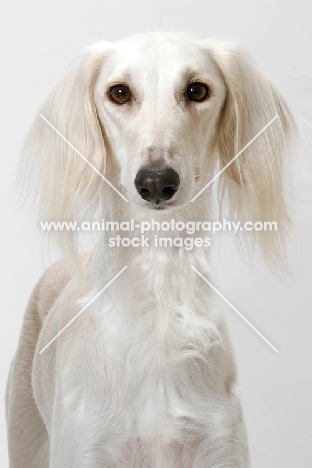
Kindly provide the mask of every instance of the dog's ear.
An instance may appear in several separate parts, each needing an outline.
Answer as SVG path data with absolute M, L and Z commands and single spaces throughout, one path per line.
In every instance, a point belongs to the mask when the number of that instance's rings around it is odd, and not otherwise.
M 226 99 L 219 118 L 215 142 L 220 161 L 220 168 L 229 165 L 220 180 L 220 195 L 223 200 L 225 196 L 229 201 L 230 210 L 239 220 L 266 221 L 277 221 L 277 233 L 261 232 L 256 235 L 266 259 L 270 261 L 281 257 L 284 242 L 285 230 L 290 221 L 285 200 L 286 179 L 285 164 L 293 138 L 297 136 L 297 127 L 293 116 L 282 96 L 259 70 L 245 52 L 234 44 L 223 43 L 210 47 L 226 86 Z M 243 152 L 230 164 L 230 161 L 244 148 Z
M 52 92 L 40 110 L 27 136 L 23 150 L 22 173 L 23 179 L 27 178 L 29 191 L 34 192 L 39 204 L 39 216 L 42 221 L 61 221 L 74 220 L 96 208 L 96 200 L 100 190 L 102 179 L 96 172 L 73 148 L 77 149 L 101 174 L 105 174 L 106 160 L 106 153 L 104 141 L 103 129 L 100 125 L 94 100 L 94 85 L 105 56 L 109 48 L 109 43 L 100 43 L 83 50 L 74 60 L 61 80 Z M 73 233 L 63 232 L 56 236 L 63 254 L 67 255 L 72 248 L 74 239 Z M 65 137 L 67 141 L 62 138 L 60 134 Z

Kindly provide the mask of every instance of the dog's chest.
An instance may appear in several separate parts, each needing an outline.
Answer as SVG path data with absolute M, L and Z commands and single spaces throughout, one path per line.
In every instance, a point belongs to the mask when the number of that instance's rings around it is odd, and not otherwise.
M 146 252 L 141 257 L 137 253 L 135 260 L 110 288 L 94 310 L 95 328 L 86 339 L 93 343 L 97 353 L 86 359 L 86 375 L 85 388 L 81 407 L 90 409 L 87 416 L 92 426 L 98 428 L 95 437 L 99 449 L 103 453 L 112 447 L 110 437 L 119 455 L 129 453 L 129 447 L 138 447 L 132 451 L 133 460 L 143 451 L 148 458 L 156 450 L 160 457 L 165 453 L 164 447 L 176 446 L 188 439 L 187 434 L 195 433 L 207 398 L 207 388 L 204 381 L 202 365 L 213 342 L 215 321 L 207 313 L 210 306 L 201 295 L 191 264 L 197 264 L 196 258 L 179 254 L 169 256 L 167 252 Z M 87 366 L 93 360 L 93 370 Z M 106 276 L 113 276 L 113 272 L 108 272 Z M 88 378 L 92 383 L 92 389 L 88 383 Z
M 113 385 L 117 388 L 116 403 L 120 410 L 126 429 L 141 440 L 161 440 L 168 443 L 179 439 L 186 424 L 197 413 L 196 398 L 188 398 L 188 393 L 198 396 L 197 401 L 199 406 L 204 393 L 200 383 L 203 375 L 194 362 L 205 354 L 210 345 L 211 331 L 211 322 L 203 311 L 206 305 L 202 304 L 203 309 L 196 306 L 195 283 L 193 273 L 183 256 L 170 256 L 159 251 L 155 256 L 149 253 L 124 273 L 120 286 L 122 294 L 116 290 L 102 311 L 102 329 L 109 368 L 114 381 Z

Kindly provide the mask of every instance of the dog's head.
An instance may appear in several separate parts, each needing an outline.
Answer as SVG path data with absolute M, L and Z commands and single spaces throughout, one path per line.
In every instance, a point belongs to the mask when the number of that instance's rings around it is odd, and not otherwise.
M 115 44 L 108 50 L 96 82 L 94 95 L 95 103 L 101 124 L 105 130 L 112 157 L 117 159 L 120 170 L 120 181 L 130 202 L 149 209 L 166 209 L 170 207 L 177 207 L 189 203 L 196 192 L 196 182 L 205 171 L 204 167 L 213 160 L 213 145 L 218 121 L 226 96 L 226 85 L 213 55 L 209 53 L 206 46 L 182 35 L 156 34 L 136 37 Z
M 90 208 L 97 195 L 104 189 L 107 200 L 120 196 L 98 174 L 102 174 L 138 209 L 165 210 L 183 207 L 188 204 L 212 177 L 215 172 L 227 168 L 218 181 L 228 193 L 237 213 L 242 205 L 247 206 L 253 217 L 284 222 L 287 218 L 284 197 L 282 169 L 286 147 L 295 127 L 293 118 L 284 100 L 241 49 L 232 44 L 198 40 L 183 34 L 171 33 L 154 33 L 136 35 L 116 43 L 101 43 L 86 49 L 78 56 L 39 112 L 66 138 L 67 142 L 38 115 L 25 147 L 32 157 L 32 167 L 38 167 L 38 176 L 42 181 L 45 218 L 56 220 L 69 219 Z M 198 198 L 207 197 L 205 190 Z

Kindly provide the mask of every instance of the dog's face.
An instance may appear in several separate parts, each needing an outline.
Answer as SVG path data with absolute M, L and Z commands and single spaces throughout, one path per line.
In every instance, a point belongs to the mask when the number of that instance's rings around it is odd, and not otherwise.
M 206 216 L 210 206 L 208 190 L 200 190 L 211 180 L 222 189 L 218 191 L 223 207 L 223 199 L 230 204 L 229 213 L 235 218 L 278 221 L 277 245 L 267 248 L 267 237 L 263 236 L 263 251 L 279 252 L 288 218 L 284 195 L 283 162 L 297 127 L 293 116 L 281 95 L 258 69 L 243 50 L 235 44 L 196 39 L 181 33 L 147 33 L 130 37 L 116 43 L 102 43 L 86 48 L 78 55 L 42 107 L 26 141 L 22 174 L 28 173 L 28 181 L 37 180 L 40 190 L 40 207 L 42 219 L 67 220 L 94 215 L 98 210 L 114 212 L 119 195 L 114 196 L 112 186 L 122 192 L 131 203 L 120 203 L 121 216 L 124 209 L 131 204 L 137 210 L 177 210 L 185 214 L 190 211 L 185 207 L 193 199 L 193 211 L 196 216 Z M 211 175 L 220 169 L 219 175 Z M 53 131 L 47 123 L 54 125 Z
M 207 169 L 217 122 L 226 96 L 226 87 L 216 62 L 201 43 L 184 36 L 148 35 L 142 42 L 142 37 L 135 36 L 122 42 L 110 45 L 95 85 L 95 104 L 111 150 L 111 157 L 117 158 L 121 169 L 120 182 L 125 187 L 128 199 L 132 203 L 152 209 L 165 209 L 169 207 L 179 207 L 188 203 L 194 195 L 196 181 L 200 183 L 200 175 Z

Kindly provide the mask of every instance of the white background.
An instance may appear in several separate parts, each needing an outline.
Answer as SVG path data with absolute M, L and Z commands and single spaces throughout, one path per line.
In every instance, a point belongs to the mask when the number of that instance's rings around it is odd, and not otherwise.
M 237 358 L 252 459 L 253 468 L 312 468 L 312 403 L 311 328 L 312 252 L 311 245 L 312 165 L 311 158 L 312 136 L 312 5 L 309 0 L 285 1 L 259 0 L 252 2 L 233 0 L 222 1 L 188 0 L 152 0 L 86 1 L 28 1 L 2 2 L 0 15 L 1 55 L 1 123 L 0 153 L 1 161 L 0 182 L 1 226 L 1 326 L 0 391 L 3 395 L 10 361 L 16 347 L 24 309 L 30 292 L 44 268 L 40 243 L 35 235 L 35 212 L 28 218 L 18 207 L 12 186 L 16 172 L 20 147 L 37 109 L 65 69 L 74 53 L 85 45 L 97 40 L 115 40 L 130 33 L 151 30 L 177 30 L 191 32 L 203 37 L 216 37 L 241 43 L 250 51 L 263 71 L 283 93 L 301 121 L 304 143 L 300 156 L 295 160 L 294 177 L 297 195 L 294 199 L 296 232 L 292 236 L 289 256 L 292 276 L 282 282 L 262 266 L 256 264 L 251 270 L 244 259 L 239 257 L 234 246 L 224 243 L 218 254 L 217 268 L 220 288 L 224 294 L 281 352 L 276 354 L 243 322 L 229 309 L 228 317 Z M 4 405 L 0 404 L 0 467 L 7 467 Z M 310 123 L 310 127 L 301 118 Z

